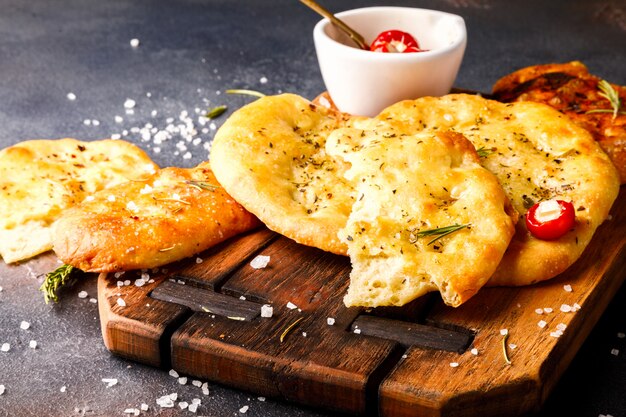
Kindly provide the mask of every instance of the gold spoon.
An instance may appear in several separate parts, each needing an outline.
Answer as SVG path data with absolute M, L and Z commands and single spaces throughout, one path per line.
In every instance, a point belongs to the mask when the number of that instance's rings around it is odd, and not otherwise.
M 357 44 L 359 48 L 366 50 L 370 49 L 368 45 L 365 43 L 364 39 L 360 34 L 350 27 L 344 22 L 338 18 L 334 16 L 331 12 L 324 8 L 313 0 L 299 0 L 304 4 L 322 16 L 328 19 L 337 27 L 346 34 Z

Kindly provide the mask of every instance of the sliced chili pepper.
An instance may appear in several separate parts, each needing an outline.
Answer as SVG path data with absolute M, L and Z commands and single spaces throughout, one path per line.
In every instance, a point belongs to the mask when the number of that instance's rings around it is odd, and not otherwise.
M 408 33 L 398 30 L 388 30 L 379 34 L 372 43 L 370 47 L 370 51 L 380 52 L 401 53 L 416 52 L 420 52 L 424 51 L 420 47 L 416 39 Z

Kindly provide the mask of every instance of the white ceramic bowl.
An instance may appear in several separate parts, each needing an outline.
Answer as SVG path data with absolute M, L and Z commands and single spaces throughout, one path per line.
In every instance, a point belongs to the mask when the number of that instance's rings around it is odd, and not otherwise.
M 462 61 L 467 40 L 466 26 L 462 17 L 448 13 L 433 10 L 399 7 L 369 7 L 342 12 L 335 15 L 363 36 L 368 45 L 382 32 L 388 30 L 400 30 L 411 34 L 416 38 L 421 48 L 429 51 L 409 53 L 386 53 L 366 51 L 358 48 L 349 37 L 325 19 L 316 24 L 313 33 L 316 51 L 323 79 L 327 89 L 336 106 L 342 111 L 355 115 L 374 116 L 386 107 L 401 100 L 429 96 L 440 96 L 448 93 L 452 87 Z

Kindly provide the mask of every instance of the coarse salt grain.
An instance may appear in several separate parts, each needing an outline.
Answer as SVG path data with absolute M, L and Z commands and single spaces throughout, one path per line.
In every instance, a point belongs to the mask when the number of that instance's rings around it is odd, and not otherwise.
M 555 338 L 559 338 L 562 334 L 562 332 L 560 331 L 552 331 L 554 332 L 550 332 L 550 336 Z
M 102 381 L 103 382 L 107 384 L 107 388 L 111 387 L 117 384 L 118 382 L 118 380 L 114 378 L 103 378 Z
M 563 286 L 563 289 L 567 292 L 572 292 L 573 290 L 571 285 L 567 284 Z
M 182 401 L 178 403 L 179 407 L 183 410 L 185 409 L 190 405 L 187 402 L 183 401 Z
M 260 269 L 264 268 L 268 265 L 270 260 L 270 256 L 261 255 L 257 255 L 250 263 L 250 266 L 255 269 Z
M 259 80 L 261 84 L 264 84 L 268 82 L 268 79 L 267 78 L 263 76 L 264 77 L 259 78 L 261 79 Z
M 352 331 L 354 332 L 352 333 L 359 334 L 361 333 L 361 329 L 356 328 Z
M 3 395 L 5 391 L 6 387 L 5 389 L 5 385 L 0 384 L 0 395 Z
M 148 404 L 142 403 L 140 407 L 141 411 L 148 411 L 149 409 L 149 408 Z
M 171 395 L 163 395 L 165 396 L 159 397 L 156 401 L 157 405 L 158 405 L 162 408 L 173 408 L 174 406 L 174 400 L 169 396 Z
M 130 40 L 130 46 L 134 48 L 138 47 L 140 43 L 139 39 L 135 38 L 134 38 Z
M 207 382 L 206 382 L 204 383 L 203 383 L 201 388 L 203 395 L 208 396 L 210 393 Z
M 201 403 L 201 399 L 199 398 L 193 398 L 191 402 L 191 404 L 193 404 L 200 405 Z
M 90 298 L 89 301 L 90 303 L 95 304 L 97 303 L 97 299 L 95 298 Z
M 335 324 L 335 318 L 331 317 L 328 317 L 327 320 L 326 319 L 328 325 L 331 326 Z
M 564 331 L 567 327 L 567 325 L 563 323 L 560 323 L 556 326 L 557 330 Z
M 3 343 L 1 347 L 0 346 L 0 351 L 5 352 L 9 352 L 11 347 L 9 343 Z
M 624 339 L 622 338 L 626 338 L 626 333 L 622 332 L 618 332 L 617 334 L 617 338 Z
M 36 349 L 37 347 L 37 341 L 35 340 L 31 340 L 29 343 L 29 347 L 32 349 Z
M 541 328 L 545 328 L 547 326 L 547 322 L 543 320 L 540 320 L 537 325 Z
M 513 350 L 517 348 L 517 345 L 513 343 L 510 343 L 508 346 L 509 348 Z
M 26 321 L 22 321 L 20 324 L 20 328 L 23 330 L 28 330 L 30 327 L 30 323 Z
M 197 257 L 195 261 L 197 265 L 198 264 L 201 264 L 203 261 L 203 259 L 199 257 Z
M 108 201 L 111 202 L 115 202 L 116 198 L 114 195 L 109 195 L 107 198 Z
M 132 109 L 135 107 L 136 103 L 135 101 L 129 98 L 124 102 L 124 108 L 127 109 Z
M 249 406 L 245 405 L 246 406 L 241 407 L 239 410 L 240 413 L 244 414 L 249 410 Z
M 570 305 L 566 304 L 562 304 L 560 307 L 560 311 L 563 312 L 567 313 L 572 311 L 572 307 Z
M 118 298 L 117 300 L 117 304 L 122 307 L 126 307 L 126 303 L 122 298 Z
M 80 291 L 78 294 L 78 298 L 79 298 L 83 299 L 88 297 L 88 293 L 85 291 Z
M 614 347 L 611 351 L 611 354 L 615 356 L 618 356 L 619 354 L 619 350 L 615 348 Z
M 265 402 L 266 398 L 264 397 L 258 397 L 257 400 L 261 402 Z
M 478 355 L 479 352 L 477 348 L 473 348 L 470 350 L 471 354 L 476 355 Z
M 65 393 L 67 389 L 67 388 L 66 386 L 62 386 L 60 389 L 61 394 L 62 393 Z
M 508 329 L 501 329 L 500 332 L 501 336 L 502 334 L 503 336 L 508 334 Z
M 177 371 L 173 369 L 172 368 L 169 372 L 169 375 L 175 378 L 179 378 L 179 375 Z
M 268 304 L 265 304 L 261 306 L 261 317 L 265 318 L 269 318 L 273 316 L 273 308 L 272 306 Z
M 544 310 L 541 308 L 537 308 L 536 310 L 535 308 L 535 313 L 540 315 L 544 313 Z
M 69 92 L 68 94 L 67 92 L 67 99 L 71 101 L 77 100 L 76 99 L 77 97 L 76 96 L 73 92 Z
M 186 385 L 188 380 L 188 378 L 186 377 L 182 377 L 178 378 L 178 383 L 181 385 Z
M 543 308 L 543 310 L 545 313 L 549 313 L 548 314 L 553 312 L 553 309 L 549 307 L 545 307 L 547 308 Z
M 459 366 L 459 363 L 457 362 L 450 362 L 450 367 L 451 367 L 455 368 Z
M 193 413 L 196 413 L 198 408 L 199 404 L 193 404 L 193 403 L 189 405 L 188 410 L 189 411 Z
M 127 408 L 129 409 L 125 409 L 124 412 L 126 414 L 132 414 L 136 416 L 138 416 L 140 414 L 140 410 L 135 408 Z
M 286 306 L 289 309 L 294 310 L 292 309 L 297 309 L 298 307 L 294 304 L 292 302 L 288 302 Z

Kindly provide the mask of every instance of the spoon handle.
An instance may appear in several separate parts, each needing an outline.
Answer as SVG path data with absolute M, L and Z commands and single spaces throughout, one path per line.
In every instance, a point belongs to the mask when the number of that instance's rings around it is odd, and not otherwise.
M 350 37 L 361 49 L 368 50 L 371 48 L 365 43 L 364 38 L 360 34 L 350 27 L 344 22 L 335 16 L 329 11 L 313 0 L 299 0 L 304 4 L 322 16 L 328 19 L 336 26 Z

